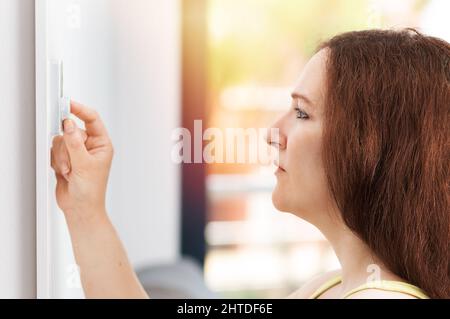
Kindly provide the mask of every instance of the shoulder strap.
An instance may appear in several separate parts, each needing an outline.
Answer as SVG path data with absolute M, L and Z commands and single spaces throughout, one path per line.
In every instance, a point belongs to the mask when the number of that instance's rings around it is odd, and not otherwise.
M 339 275 L 337 276 L 332 278 L 327 281 L 318 288 L 308 299 L 316 299 L 326 291 L 331 288 L 340 283 L 341 281 L 341 276 Z
M 376 289 L 395 292 L 398 292 L 410 295 L 419 299 L 429 299 L 429 297 L 419 288 L 413 285 L 404 282 L 396 281 L 388 281 L 383 280 L 377 281 L 369 282 L 358 287 L 346 293 L 342 298 L 347 298 L 351 295 L 363 290 L 370 289 Z

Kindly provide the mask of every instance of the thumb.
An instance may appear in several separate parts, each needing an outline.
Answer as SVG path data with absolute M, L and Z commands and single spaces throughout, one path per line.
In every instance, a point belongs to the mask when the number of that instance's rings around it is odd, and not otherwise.
M 75 169 L 81 166 L 86 160 L 89 155 L 84 143 L 84 139 L 80 132 L 77 128 L 75 122 L 67 118 L 64 122 L 64 132 L 63 136 L 66 147 L 70 157 L 71 167 Z

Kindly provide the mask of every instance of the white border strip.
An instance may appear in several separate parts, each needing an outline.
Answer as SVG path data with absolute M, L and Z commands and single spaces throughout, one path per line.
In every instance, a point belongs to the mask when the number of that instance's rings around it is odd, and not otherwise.
M 48 71 L 47 64 L 47 0 L 36 0 L 35 5 L 35 40 L 36 54 L 35 58 L 36 78 L 36 237 L 36 258 L 37 298 L 51 298 L 51 292 L 50 235 L 49 197 L 48 188 L 49 183 L 48 178 L 48 171 L 50 162 L 48 124 L 48 115 L 47 104 L 48 98 L 47 75 Z

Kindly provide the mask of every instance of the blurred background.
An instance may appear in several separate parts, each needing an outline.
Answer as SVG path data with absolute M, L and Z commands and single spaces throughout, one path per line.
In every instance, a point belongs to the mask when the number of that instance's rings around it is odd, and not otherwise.
M 346 31 L 377 28 L 415 27 L 422 31 L 450 40 L 450 24 L 444 17 L 444 12 L 450 12 L 450 2 L 437 0 L 399 0 L 395 1 L 371 0 L 321 0 L 317 1 L 303 0 L 227 0 L 205 0 L 206 30 L 206 71 L 205 106 L 209 125 L 215 127 L 265 127 L 288 107 L 290 88 L 319 43 L 333 35 Z M 270 169 L 254 165 L 234 164 L 212 164 L 206 166 L 206 210 L 205 239 L 206 243 L 204 271 L 207 284 L 214 291 L 226 297 L 237 297 L 278 298 L 286 296 L 313 275 L 340 267 L 332 250 L 319 231 L 309 224 L 293 216 L 277 212 L 271 203 L 271 192 L 274 180 Z
M 0 272 L 0 297 L 49 297 L 53 298 L 82 297 L 80 284 L 71 280 L 74 262 L 65 222 L 55 203 L 53 174 L 47 161 L 49 146 L 46 133 L 45 81 L 44 72 L 48 58 L 64 61 L 64 93 L 72 98 L 97 109 L 109 131 L 116 149 L 107 198 L 108 212 L 145 287 L 154 298 L 172 297 L 189 298 L 284 298 L 313 276 L 339 267 L 336 257 L 327 242 L 315 227 L 289 214 L 278 212 L 271 203 L 271 192 L 276 180 L 271 166 L 244 163 L 178 164 L 171 159 L 174 128 L 185 127 L 194 135 L 194 120 L 202 120 L 203 128 L 266 128 L 290 106 L 291 87 L 320 42 L 340 32 L 376 28 L 414 27 L 426 33 L 450 40 L 450 0 L 150 0 L 1 0 L 0 5 L 0 27 L 5 43 L 0 55 L 5 67 L 0 75 L 0 87 L 4 88 L 2 112 L 9 121 L 0 127 L 6 154 L 14 154 L 0 159 L 4 182 L 0 184 L 0 242 L 7 243 L 0 251 Z M 248 149 L 257 147 L 250 143 Z

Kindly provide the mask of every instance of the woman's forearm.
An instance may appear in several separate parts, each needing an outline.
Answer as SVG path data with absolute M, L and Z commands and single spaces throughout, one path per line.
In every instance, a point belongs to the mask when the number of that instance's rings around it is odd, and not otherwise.
M 72 101 L 71 106 L 71 112 L 77 117 L 84 122 L 85 130 L 78 128 L 76 122 L 69 118 L 64 121 L 64 135 L 54 137 L 52 142 L 51 163 L 57 180 L 56 191 L 56 198 L 58 205 L 64 213 L 69 230 L 76 261 L 79 267 L 82 286 L 87 298 L 144 298 L 148 297 L 138 280 L 136 275 L 132 268 L 118 236 L 106 213 L 105 206 L 105 199 L 109 173 L 113 157 L 113 147 L 107 131 L 99 115 L 94 110 Z
M 148 298 L 148 296 L 138 280 L 136 275 L 129 261 L 118 235 L 108 217 L 106 212 L 98 212 L 88 215 L 96 217 L 89 220 L 76 217 L 86 215 L 74 213 L 70 214 L 71 217 L 66 217 L 72 242 L 75 258 L 80 270 L 81 281 L 86 298 Z

